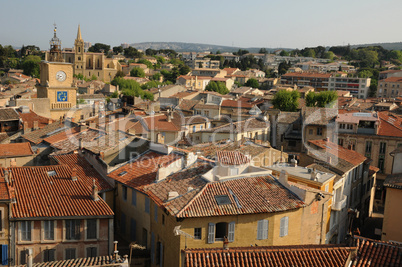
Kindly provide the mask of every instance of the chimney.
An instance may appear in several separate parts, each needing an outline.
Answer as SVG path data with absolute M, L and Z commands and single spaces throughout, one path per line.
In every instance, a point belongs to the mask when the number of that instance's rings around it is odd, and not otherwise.
M 95 179 L 93 179 L 92 193 L 92 197 L 94 201 L 98 201 L 99 200 L 98 189 L 95 182 Z
M 71 177 L 72 181 L 76 181 L 77 179 L 77 169 L 76 168 L 72 168 L 71 171 Z
M 115 262 L 117 262 L 118 258 L 118 252 L 117 247 L 118 241 L 114 241 L 114 248 L 113 257 Z
M 228 238 L 226 236 L 224 237 L 223 246 L 224 251 L 225 250 L 229 250 L 228 244 L 229 244 Z
M 280 173 L 279 179 L 280 183 L 281 183 L 286 186 L 288 185 L 288 173 L 284 170 L 283 169 Z
M 326 137 L 326 142 L 330 142 L 330 138 L 328 137 Z
M 38 130 L 39 129 L 39 125 L 38 127 L 39 124 L 38 121 L 34 121 L 33 124 L 33 130 Z
M 327 162 L 330 164 L 332 164 L 332 159 L 329 155 L 327 158 Z
M 293 158 L 292 160 L 291 158 L 291 164 L 293 167 L 297 167 L 297 160 Z
M 28 124 L 28 122 L 23 122 L 23 130 L 24 134 L 29 132 L 30 130 Z
M 314 169 L 312 170 L 310 179 L 313 180 L 317 179 L 316 178 L 316 168 L 312 168 Z
M 169 108 L 167 111 L 167 121 L 170 122 L 171 122 L 172 118 L 173 118 L 173 114 L 171 113 L 173 113 Z
M 28 258 L 27 263 L 27 267 L 32 267 L 33 265 L 33 257 L 32 248 L 28 249 L 27 250 Z
M 100 157 L 103 161 L 104 157 L 104 152 L 100 152 Z
M 87 129 L 88 128 L 86 124 L 85 123 L 81 123 L 80 126 L 80 132 L 81 132 Z

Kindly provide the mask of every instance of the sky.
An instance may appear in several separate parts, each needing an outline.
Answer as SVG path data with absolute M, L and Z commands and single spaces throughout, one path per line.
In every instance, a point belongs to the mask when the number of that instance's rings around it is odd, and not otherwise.
M 145 1 L 131 0 L 124 1 L 118 0 L 111 1 L 101 0 L 72 0 L 58 1 L 42 0 L 38 1 L 26 0 L 0 0 L 0 44 L 18 47 L 25 45 L 35 45 L 44 50 L 49 48 L 49 41 L 53 35 L 53 23 L 57 24 L 57 35 L 62 41 L 62 48 L 73 47 L 79 23 L 84 41 L 118 46 L 122 43 L 159 42 L 175 42 L 198 43 L 248 48 L 252 47 L 279 48 L 302 48 L 306 47 L 393 42 L 402 42 L 399 28 L 402 23 L 402 0 L 340 0 L 336 1 L 320 0 L 250 0 L 246 1 L 230 0 L 202 0 L 196 1 L 186 0 L 149 0 Z

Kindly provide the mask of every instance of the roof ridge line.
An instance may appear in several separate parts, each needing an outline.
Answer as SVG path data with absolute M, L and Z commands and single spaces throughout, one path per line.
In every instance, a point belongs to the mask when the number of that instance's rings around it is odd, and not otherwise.
M 178 217 L 196 200 L 206 189 L 209 183 L 206 183 L 194 197 L 174 216 Z

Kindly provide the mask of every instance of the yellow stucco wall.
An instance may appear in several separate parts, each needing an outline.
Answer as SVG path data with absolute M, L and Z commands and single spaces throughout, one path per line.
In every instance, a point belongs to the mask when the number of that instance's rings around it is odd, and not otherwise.
M 384 216 L 382 234 L 382 241 L 393 241 L 402 242 L 402 215 L 400 211 L 401 209 L 400 205 L 402 202 L 402 189 L 396 189 L 387 187 L 386 190 L 386 197 L 384 211 Z

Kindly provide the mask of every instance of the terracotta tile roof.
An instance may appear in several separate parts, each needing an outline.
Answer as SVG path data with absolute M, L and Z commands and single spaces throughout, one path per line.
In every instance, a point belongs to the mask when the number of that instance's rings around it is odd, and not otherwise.
M 263 121 L 255 118 L 251 118 L 246 120 L 230 123 L 212 128 L 206 129 L 199 132 L 213 132 L 232 133 L 230 132 L 237 133 L 242 133 L 260 129 L 267 129 L 271 126 L 270 125 L 269 121 Z
M 127 186 L 135 189 L 141 191 L 143 191 L 144 186 L 148 185 L 154 182 L 156 178 L 158 167 L 158 165 L 162 166 L 167 166 L 181 158 L 181 156 L 172 152 L 168 155 L 158 153 L 152 151 L 148 151 L 134 161 L 126 164 L 111 172 L 108 176 L 109 177 Z
M 4 176 L 1 176 L 0 179 L 0 201 L 9 201 L 11 200 L 10 189 L 5 180 Z
M 389 77 L 388 78 L 378 81 L 380 82 L 402 82 L 402 77 Z
M 240 165 L 245 164 L 250 162 L 250 157 L 249 157 L 238 151 L 218 151 L 217 154 L 217 161 L 222 164 L 225 165 Z
M 223 100 L 221 104 L 222 107 L 239 108 L 250 109 L 255 105 L 246 102 L 233 100 Z
M 28 127 L 33 129 L 34 125 L 35 120 L 36 121 L 38 122 L 38 126 L 40 129 L 51 123 L 51 120 L 47 118 L 41 116 L 32 111 L 31 111 L 28 113 L 23 113 L 19 111 L 18 112 L 20 117 L 22 121 L 22 123 L 28 123 Z
M 195 116 L 183 117 L 182 125 L 188 125 L 197 124 L 206 123 L 210 121 L 207 117 L 204 117 L 200 115 L 193 115 Z
M 361 154 L 355 151 L 344 148 L 341 146 L 326 140 L 309 140 L 308 142 L 315 145 L 324 150 L 325 150 L 326 154 L 342 159 L 346 161 L 355 166 L 356 166 L 362 163 L 367 160 L 367 158 Z M 324 156 L 324 160 L 328 159 Z
M 73 166 L 76 170 L 79 178 L 87 187 L 91 188 L 93 184 L 94 179 L 99 191 L 99 192 L 108 191 L 114 189 L 96 170 L 88 161 L 77 153 L 72 154 L 58 155 L 51 156 L 58 164 L 62 165 Z
M 371 176 L 380 171 L 380 169 L 374 166 L 370 165 L 369 168 L 369 176 Z
M 113 256 L 103 256 L 84 258 L 79 258 L 75 259 L 65 260 L 47 262 L 35 263 L 31 265 L 34 267 L 52 267 L 56 266 L 61 267 L 72 267 L 102 266 L 115 266 L 116 263 L 114 261 Z M 17 267 L 27 267 L 27 265 L 17 265 Z
M 387 187 L 398 189 L 402 189 L 402 173 L 396 173 L 387 176 L 384 182 L 384 186 Z
M 54 166 L 32 167 L 12 167 L 8 169 L 12 174 L 13 181 L 11 185 L 15 188 L 16 199 L 16 203 L 12 205 L 12 215 L 15 219 L 49 217 L 47 218 L 64 217 L 91 216 L 103 216 L 110 217 L 115 214 L 101 197 L 98 201 L 94 201 L 91 196 L 92 189 L 85 184 L 79 174 L 76 181 L 71 180 L 72 173 L 70 166 L 62 165 L 52 165 Z M 0 175 L 4 175 L 3 167 L 0 171 Z M 53 171 L 54 175 L 48 174 Z
M 191 79 L 195 81 L 196 77 L 197 77 L 197 80 L 211 80 L 212 78 L 213 77 L 202 76 L 194 76 L 186 75 L 182 75 L 178 77 L 177 77 L 176 81 L 177 80 L 181 78 L 187 80 L 191 80 Z
M 402 245 L 395 243 L 376 240 L 356 236 L 353 238 L 357 241 L 358 252 L 356 257 L 351 266 L 357 267 L 372 266 L 402 266 Z
M 394 115 L 393 114 L 386 111 L 382 112 L 377 113 L 380 120 L 380 124 L 379 126 L 377 135 L 385 136 L 402 137 L 402 118 Z
M 217 110 L 219 109 L 219 105 L 213 104 L 208 104 L 200 103 L 201 102 L 197 103 L 194 107 L 193 105 L 193 109 L 213 109 Z
M 23 143 L 18 143 L 0 144 L 0 158 L 19 157 L 26 156 L 30 156 L 34 154 L 32 150 L 31 146 L 29 142 L 25 142 Z
M 296 246 L 246 247 L 236 247 L 226 250 L 221 248 L 205 249 L 184 249 L 184 265 L 188 267 L 203 266 L 239 266 L 250 267 L 259 266 L 263 267 L 290 266 L 299 266 L 314 267 L 318 266 L 325 267 L 345 267 L 349 256 L 354 248 L 330 245 L 294 245 Z
M 332 122 L 334 122 L 335 119 L 338 114 L 338 109 L 334 108 L 321 108 L 309 107 L 305 107 L 303 108 L 302 109 L 302 113 L 303 119 L 305 124 L 312 125 L 327 125 Z
M 163 114 L 157 114 L 149 116 L 137 118 L 132 120 L 133 125 L 126 129 L 132 129 L 134 130 L 136 134 L 141 133 L 146 133 L 150 131 L 159 131 L 176 132 L 180 131 L 180 128 L 172 121 L 169 122 L 167 119 L 167 115 Z
M 69 138 L 70 137 L 80 132 L 80 128 L 79 127 L 76 127 L 72 128 L 66 128 L 65 130 L 58 133 L 50 136 L 42 140 L 50 144 L 56 143 Z
M 196 96 L 194 95 L 200 93 L 196 91 L 186 91 L 184 92 L 179 92 L 169 97 L 170 98 L 180 98 L 178 99 L 186 97 L 193 95 Z
M 0 121 L 11 121 L 18 120 L 20 119 L 19 115 L 16 111 L 15 109 L 11 108 L 0 108 Z
M 26 134 L 22 135 L 23 138 L 35 144 L 38 144 L 44 140 L 44 139 L 49 137 L 60 133 L 63 131 L 69 131 L 70 126 L 65 125 L 63 122 L 58 121 L 47 125 L 44 127 L 38 130 L 33 131 Z
M 57 150 L 53 153 L 56 154 L 65 154 L 70 153 L 76 151 L 80 148 L 80 141 L 82 145 L 82 146 L 86 148 L 92 145 L 94 140 L 103 137 L 106 133 L 103 132 L 96 129 L 86 129 L 74 134 L 72 134 L 65 138 L 65 139 L 51 144 L 52 147 L 56 149 Z
M 239 68 L 224 68 L 223 70 L 227 72 L 227 75 L 231 75 L 236 72 L 241 70 L 237 69 Z

